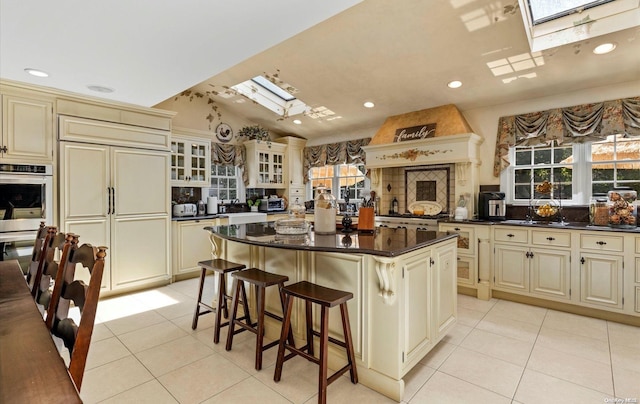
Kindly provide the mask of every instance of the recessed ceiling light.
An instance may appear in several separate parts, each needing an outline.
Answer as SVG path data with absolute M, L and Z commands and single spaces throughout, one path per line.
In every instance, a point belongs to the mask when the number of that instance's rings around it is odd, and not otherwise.
M 454 89 L 458 88 L 462 86 L 462 82 L 457 80 L 455 80 L 450 82 L 446 85 L 450 88 Z
M 89 85 L 86 87 L 92 91 L 103 93 L 109 93 L 114 92 L 114 89 L 99 85 Z
M 363 104 L 364 106 L 364 107 L 368 108 L 372 108 L 376 105 L 372 102 L 368 101 Z
M 612 51 L 616 48 L 616 44 L 614 43 L 603 43 L 594 48 L 593 53 L 599 55 L 608 53 Z
M 298 119 L 294 120 L 293 119 L 293 123 L 298 125 L 302 124 L 302 121 Z
M 29 74 L 33 76 L 40 77 L 47 77 L 50 75 L 49 74 L 41 70 L 36 69 L 32 68 L 25 68 L 24 71 Z

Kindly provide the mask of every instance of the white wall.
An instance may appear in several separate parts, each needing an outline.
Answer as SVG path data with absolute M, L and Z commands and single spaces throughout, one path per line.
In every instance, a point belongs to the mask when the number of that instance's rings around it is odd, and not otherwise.
M 461 111 L 467 121 L 476 133 L 484 138 L 484 142 L 480 148 L 480 154 L 483 158 L 480 170 L 480 184 L 485 185 L 499 185 L 499 178 L 493 176 L 493 164 L 498 122 L 499 117 L 540 111 L 550 109 L 631 97 L 640 96 L 640 80 L 603 87 L 599 87 L 557 95 L 537 98 L 515 103 L 508 103 Z

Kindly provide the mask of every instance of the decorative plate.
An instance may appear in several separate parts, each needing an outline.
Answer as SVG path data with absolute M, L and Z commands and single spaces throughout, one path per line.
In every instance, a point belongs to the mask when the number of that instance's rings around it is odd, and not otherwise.
M 216 138 L 221 142 L 226 143 L 230 141 L 233 137 L 233 131 L 231 127 L 227 124 L 225 123 L 220 123 L 216 128 Z
M 424 213 L 422 214 L 429 216 L 433 216 L 438 214 L 442 212 L 442 207 L 439 203 L 432 201 L 417 201 L 409 204 L 409 211 L 412 213 L 417 210 L 423 209 Z

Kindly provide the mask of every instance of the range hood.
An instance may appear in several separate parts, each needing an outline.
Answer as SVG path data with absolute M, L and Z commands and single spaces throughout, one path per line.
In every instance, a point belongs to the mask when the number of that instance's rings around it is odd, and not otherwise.
M 388 117 L 368 145 L 363 147 L 366 153 L 366 166 L 370 169 L 379 168 L 416 166 L 455 163 L 471 163 L 480 164 L 479 153 L 479 145 L 484 141 L 481 137 L 475 134 L 455 105 L 451 104 L 442 106 Z

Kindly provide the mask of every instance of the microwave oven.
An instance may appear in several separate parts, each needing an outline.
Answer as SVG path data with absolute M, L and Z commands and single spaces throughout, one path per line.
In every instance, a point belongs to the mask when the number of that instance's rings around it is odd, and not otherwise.
M 259 207 L 259 211 L 267 212 L 280 211 L 284 211 L 286 207 L 285 206 L 285 202 L 283 198 L 269 198 L 267 199 L 261 199 Z

